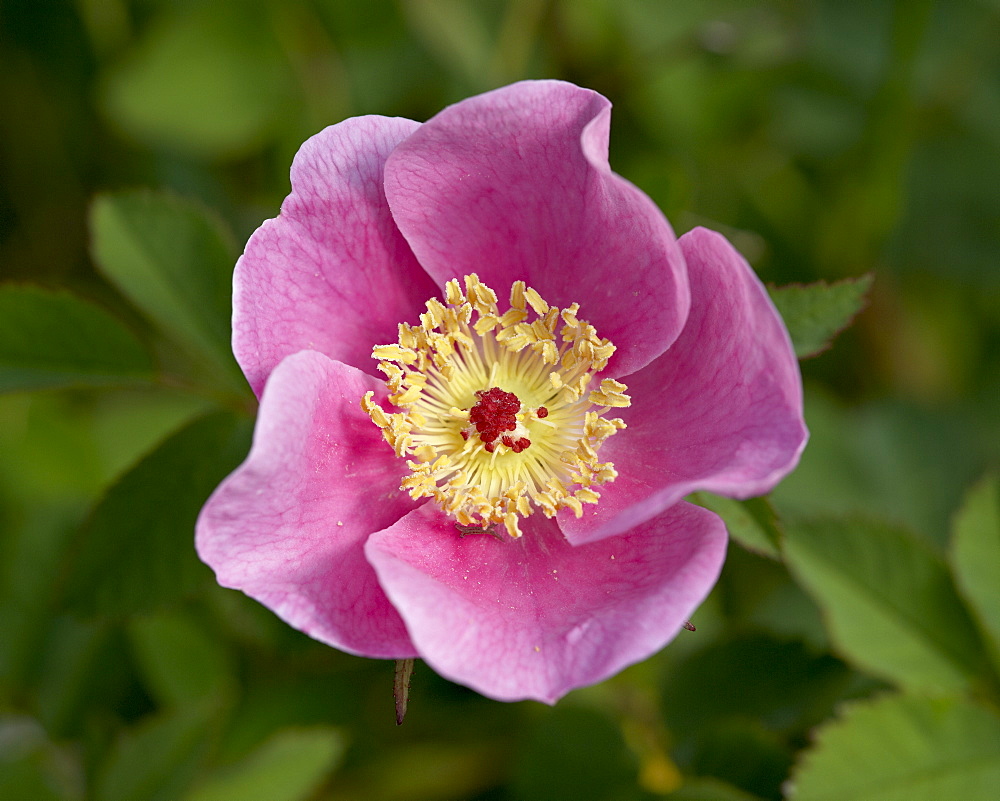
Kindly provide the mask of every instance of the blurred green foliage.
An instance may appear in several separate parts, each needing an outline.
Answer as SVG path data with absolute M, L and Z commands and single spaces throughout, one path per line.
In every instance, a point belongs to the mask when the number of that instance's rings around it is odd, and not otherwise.
M 1000 500 L 995 479 L 977 480 L 1000 459 L 1000 6 L 989 0 L 766 0 L 369 0 L 4 0 L 0 10 L 0 429 L 0 797 L 16 801 L 457 799 L 533 801 L 568 799 L 888 799 L 981 799 L 1000 786 L 1000 600 Z M 236 248 L 282 202 L 292 155 L 307 136 L 350 115 L 375 113 L 423 119 L 465 96 L 526 77 L 561 77 L 603 92 L 615 103 L 611 165 L 654 197 L 679 232 L 701 223 L 725 232 L 772 285 L 874 275 L 869 306 L 832 349 L 803 363 L 811 441 L 799 469 L 764 502 L 700 499 L 729 519 L 735 541 L 722 579 L 687 631 L 659 655 L 599 686 L 575 692 L 554 708 L 489 702 L 417 665 L 407 722 L 393 725 L 392 664 L 349 657 L 308 640 L 238 593 L 220 589 L 193 555 L 192 524 L 204 497 L 246 451 L 255 404 L 227 352 L 228 284 Z M 809 332 L 822 344 L 842 322 Z M 810 296 L 789 300 L 808 312 Z

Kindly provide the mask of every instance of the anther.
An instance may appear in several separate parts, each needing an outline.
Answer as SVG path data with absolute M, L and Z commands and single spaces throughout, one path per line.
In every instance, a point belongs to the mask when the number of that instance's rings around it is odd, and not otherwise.
M 360 403 L 397 455 L 406 459 L 410 472 L 400 486 L 414 498 L 432 497 L 446 514 L 454 516 L 459 533 L 495 533 L 502 522 L 508 536 L 521 537 L 520 520 L 538 512 L 550 518 L 565 508 L 580 516 L 584 505 L 600 500 L 599 486 L 615 479 L 614 465 L 598 461 L 598 450 L 606 439 L 624 427 L 624 421 L 603 417 L 612 408 L 630 405 L 625 385 L 610 379 L 601 379 L 599 389 L 592 386 L 614 352 L 614 344 L 598 337 L 592 325 L 578 318 L 579 305 L 555 308 L 522 281 L 512 284 L 509 309 L 497 308 L 497 295 L 473 274 L 447 283 L 445 301 L 430 299 L 417 327 L 400 323 L 398 343 L 377 346 L 372 352 L 385 376 L 389 402 L 400 411 L 386 412 L 369 391 Z M 517 387 L 517 394 L 501 387 Z

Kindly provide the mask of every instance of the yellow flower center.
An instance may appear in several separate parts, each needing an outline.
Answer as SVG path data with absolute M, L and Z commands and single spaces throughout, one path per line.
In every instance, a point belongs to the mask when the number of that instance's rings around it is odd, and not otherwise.
M 617 474 L 612 463 L 597 460 L 601 443 L 626 425 L 621 419 L 603 417 L 611 408 L 631 405 L 624 384 L 605 377 L 596 389 L 589 389 L 595 375 L 606 366 L 616 346 L 598 337 L 593 326 L 577 317 L 579 303 L 563 309 L 551 306 L 521 280 L 511 287 L 509 309 L 500 314 L 496 294 L 473 274 L 464 277 L 465 292 L 454 278 L 446 284 L 446 303 L 430 299 L 417 327 L 400 323 L 398 343 L 376 346 L 372 352 L 387 380 L 390 401 L 401 411 L 387 414 L 368 392 L 360 403 L 410 470 L 400 486 L 414 498 L 432 497 L 444 511 L 454 517 L 460 532 L 472 527 L 486 531 L 501 522 L 511 536 L 520 537 L 519 519 L 539 510 L 549 518 L 565 507 L 581 517 L 584 503 L 597 503 L 600 496 L 595 487 L 613 480 Z

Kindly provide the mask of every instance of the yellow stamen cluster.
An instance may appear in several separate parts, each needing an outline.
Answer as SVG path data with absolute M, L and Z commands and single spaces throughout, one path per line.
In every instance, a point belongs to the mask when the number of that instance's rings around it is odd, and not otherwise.
M 597 486 L 614 480 L 617 474 L 612 463 L 598 461 L 598 451 L 603 441 L 626 426 L 622 420 L 602 416 L 611 408 L 631 405 L 624 383 L 605 378 L 594 390 L 589 387 L 615 351 L 614 345 L 598 336 L 593 326 L 577 318 L 578 303 L 563 309 L 551 306 L 534 290 L 518 280 L 511 288 L 509 309 L 500 313 L 495 292 L 473 275 L 464 277 L 464 292 L 458 279 L 447 282 L 444 302 L 429 300 L 417 326 L 400 323 L 398 343 L 376 346 L 372 352 L 386 378 L 390 402 L 402 411 L 386 412 L 368 392 L 360 403 L 399 457 L 404 457 L 411 472 L 400 484 L 414 498 L 431 497 L 462 526 L 488 527 L 502 522 L 510 536 L 520 536 L 519 519 L 539 510 L 549 518 L 565 507 L 582 516 L 583 504 L 599 502 Z M 521 406 L 515 414 L 517 443 L 507 438 L 483 441 L 469 417 L 481 394 L 493 387 L 515 395 Z

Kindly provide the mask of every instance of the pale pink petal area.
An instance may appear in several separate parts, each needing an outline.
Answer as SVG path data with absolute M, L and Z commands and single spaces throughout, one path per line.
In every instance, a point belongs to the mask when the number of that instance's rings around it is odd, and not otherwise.
M 609 374 L 625 374 L 644 366 L 666 349 L 683 328 L 690 302 L 683 258 L 668 222 L 646 194 L 612 172 L 607 161 L 611 103 L 597 93 L 557 81 L 522 82 L 459 102 L 439 113 L 402 143 L 386 162 L 385 189 L 393 216 L 424 268 L 440 283 L 474 271 L 505 300 L 512 281 L 523 279 L 554 305 L 581 304 L 580 315 L 619 348 L 609 367 Z
M 742 499 L 766 493 L 794 468 L 809 436 L 802 415 L 802 390 L 798 364 L 786 330 L 765 289 L 749 265 L 722 235 L 699 227 L 680 238 L 691 280 L 692 309 L 683 333 L 670 350 L 643 370 L 624 379 L 634 404 L 620 412 L 629 427 L 606 442 L 600 452 L 600 459 L 613 461 L 619 474 L 615 482 L 601 488 L 602 498 L 598 506 L 585 506 L 582 519 L 562 512 L 558 518 L 565 534 L 574 543 L 588 542 L 623 531 L 647 519 L 698 489 Z
M 391 525 L 415 506 L 398 488 L 404 466 L 360 407 L 359 400 L 368 389 L 384 399 L 384 387 L 364 373 L 315 352 L 303 351 L 284 360 L 273 372 L 263 394 L 251 452 L 244 463 L 218 487 L 201 512 L 195 531 L 199 557 L 215 570 L 219 584 L 243 591 L 310 636 L 345 651 L 363 656 L 401 658 L 415 655 L 402 620 L 383 592 L 363 552 L 363 544 L 371 533 Z
M 375 363 L 370 357 L 373 345 L 396 341 L 398 322 L 415 322 L 427 299 L 438 294 L 436 286 L 419 265 L 393 221 L 384 196 L 382 180 L 385 160 L 395 146 L 420 126 L 406 119 L 371 116 L 350 119 L 327 128 L 304 143 L 295 158 L 291 170 L 292 191 L 283 203 L 280 216 L 264 223 L 251 237 L 234 275 L 233 352 L 258 396 L 271 370 L 287 355 L 305 349 L 316 350 L 374 375 Z
M 574 688 L 595 683 L 661 649 L 674 636 L 713 586 L 723 562 L 727 537 L 722 521 L 709 511 L 682 503 L 624 535 L 577 547 L 567 544 L 555 522 L 535 514 L 524 526 L 521 539 L 475 534 L 459 537 L 452 520 L 427 504 L 370 538 L 365 550 L 390 598 L 401 612 L 420 655 L 440 674 L 497 700 L 536 699 L 550 704 Z

